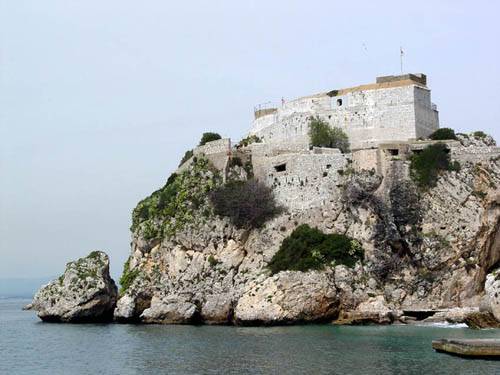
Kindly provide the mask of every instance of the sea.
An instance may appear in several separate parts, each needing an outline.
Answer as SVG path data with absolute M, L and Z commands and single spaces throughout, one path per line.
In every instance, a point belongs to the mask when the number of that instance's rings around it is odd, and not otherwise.
M 472 374 L 500 374 L 500 361 L 478 359 L 472 360 L 435 352 L 431 347 L 431 341 L 443 338 L 500 338 L 500 330 L 473 330 L 461 325 L 436 325 L 350 326 L 310 325 L 263 327 L 108 324 L 66 324 L 44 323 L 38 319 L 35 311 L 21 311 L 22 307 L 32 301 L 28 299 L 2 299 L 0 303 L 0 374 L 121 374 L 343 374 Z

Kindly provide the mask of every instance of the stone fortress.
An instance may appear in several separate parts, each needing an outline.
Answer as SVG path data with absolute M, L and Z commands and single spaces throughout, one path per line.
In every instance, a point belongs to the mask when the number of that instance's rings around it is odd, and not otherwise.
M 279 108 L 256 108 L 254 120 L 249 134 L 257 136 L 267 142 L 308 143 L 308 127 L 311 117 L 319 117 L 331 126 L 340 126 L 349 137 L 352 150 L 376 147 L 382 142 L 393 141 L 408 141 L 426 137 L 439 128 L 437 107 L 431 103 L 430 91 L 426 85 L 426 76 L 422 74 L 408 74 L 399 76 L 378 77 L 375 84 L 370 84 L 304 97 L 284 103 Z
M 260 137 L 261 142 L 250 144 L 246 147 L 234 144 L 228 138 L 210 142 L 193 150 L 194 157 L 204 155 L 227 177 L 231 161 L 237 157 L 243 164 L 252 163 L 254 177 L 272 187 L 278 201 L 293 210 L 300 210 L 332 204 L 332 193 L 339 188 L 341 177 L 344 173 L 365 169 L 378 174 L 386 174 L 393 160 L 405 160 L 408 154 L 420 151 L 435 141 L 417 140 L 427 137 L 439 128 L 438 109 L 431 102 L 425 74 L 407 74 L 399 76 L 378 77 L 376 83 L 309 96 L 290 101 L 277 108 L 256 108 L 254 112 L 255 118 L 248 135 Z M 331 126 L 340 126 L 349 137 L 351 153 L 341 153 L 339 149 L 310 147 L 308 133 L 310 121 L 315 117 L 319 117 Z M 469 154 L 474 152 L 473 148 L 464 149 L 458 141 L 446 141 L 454 159 L 464 161 L 478 156 Z M 178 173 L 191 163 L 191 158 L 179 168 Z M 481 154 L 485 159 L 490 154 Z

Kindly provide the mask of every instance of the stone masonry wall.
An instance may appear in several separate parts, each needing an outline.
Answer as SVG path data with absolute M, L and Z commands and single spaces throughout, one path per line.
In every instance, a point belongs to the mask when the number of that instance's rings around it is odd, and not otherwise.
M 338 189 L 339 175 L 338 171 L 345 168 L 347 164 L 346 157 L 339 152 L 335 153 L 314 153 L 310 151 L 300 153 L 291 153 L 274 156 L 252 155 L 255 178 L 272 187 L 278 202 L 293 210 L 299 210 L 322 206 L 330 203 L 334 190 Z
M 346 132 L 350 139 L 352 149 L 358 149 L 376 147 L 380 142 L 389 141 L 402 141 L 413 140 L 420 136 L 425 137 L 438 128 L 438 112 L 431 108 L 430 95 L 430 90 L 416 85 L 405 85 L 396 87 L 380 88 L 369 90 L 349 91 L 342 95 L 331 97 L 326 94 L 302 98 L 286 103 L 279 108 L 277 113 L 259 122 L 255 122 L 249 134 L 258 136 L 266 142 L 307 142 L 309 125 L 312 118 L 317 116 L 326 121 L 332 126 L 339 126 Z
M 193 151 L 194 156 L 202 154 L 208 155 L 213 154 L 224 152 L 231 152 L 231 138 L 226 138 L 224 139 L 220 139 L 215 141 L 207 142 L 205 145 L 196 147 Z

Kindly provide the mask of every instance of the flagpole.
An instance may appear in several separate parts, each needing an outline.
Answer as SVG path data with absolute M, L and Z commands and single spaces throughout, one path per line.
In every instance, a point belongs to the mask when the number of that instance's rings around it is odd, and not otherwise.
M 403 74 L 403 53 L 402 46 L 400 46 L 400 60 L 401 70 L 401 74 Z

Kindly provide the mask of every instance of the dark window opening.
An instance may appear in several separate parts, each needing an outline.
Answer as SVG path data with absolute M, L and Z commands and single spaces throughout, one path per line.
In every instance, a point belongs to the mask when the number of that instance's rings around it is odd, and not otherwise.
M 337 106 L 342 106 L 342 99 L 337 99 Z
M 332 168 L 331 167 L 331 164 L 327 164 L 326 167 L 328 169 Z
M 392 156 L 396 156 L 399 155 L 399 150 L 397 149 L 390 149 L 389 151 Z
M 282 164 L 274 167 L 277 173 L 278 172 L 286 171 L 286 164 Z

